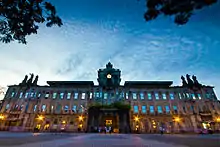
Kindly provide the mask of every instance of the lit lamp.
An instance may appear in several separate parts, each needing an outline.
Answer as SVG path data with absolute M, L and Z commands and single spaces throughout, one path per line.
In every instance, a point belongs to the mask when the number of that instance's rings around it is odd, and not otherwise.
M 216 122 L 220 123 L 220 117 L 217 117 L 216 120 Z
M 176 122 L 180 122 L 181 119 L 179 117 L 175 117 L 174 120 Z
M 0 120 L 4 120 L 5 118 L 5 116 L 1 114 L 0 116 Z
M 79 121 L 82 121 L 83 120 L 83 116 L 79 116 Z
M 137 116 L 133 119 L 137 122 L 139 121 L 139 117 Z
M 37 119 L 42 121 L 44 118 L 42 115 L 39 115 Z

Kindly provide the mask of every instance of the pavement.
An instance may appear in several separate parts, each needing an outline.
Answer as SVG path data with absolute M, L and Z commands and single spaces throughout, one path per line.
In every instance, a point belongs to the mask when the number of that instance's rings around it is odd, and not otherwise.
M 31 147 L 69 147 L 73 146 L 92 147 L 132 147 L 186 147 L 220 147 L 220 135 L 170 135 L 148 134 L 79 134 L 73 133 L 69 134 L 63 133 L 37 133 L 39 134 L 33 133 L 10 133 L 2 134 L 0 131 L 0 147 Z

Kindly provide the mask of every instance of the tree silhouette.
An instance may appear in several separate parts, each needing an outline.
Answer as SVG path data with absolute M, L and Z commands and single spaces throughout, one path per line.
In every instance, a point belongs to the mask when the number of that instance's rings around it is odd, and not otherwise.
M 9 43 L 12 41 L 17 41 L 20 43 L 26 44 L 26 37 L 29 35 L 33 34 L 37 34 L 37 31 L 39 27 L 39 24 L 42 23 L 46 22 L 46 27 L 50 27 L 54 25 L 58 25 L 59 27 L 63 24 L 62 23 L 61 19 L 57 16 L 55 7 L 50 3 L 43 0 L 0 0 L 0 41 L 4 43 Z
M 217 0 L 146 0 L 146 4 L 147 10 L 145 14 L 144 15 L 145 20 L 148 21 L 155 19 L 160 15 L 163 14 L 166 16 L 173 16 L 175 17 L 174 22 L 179 25 L 183 25 L 187 23 L 189 20 L 189 19 L 195 10 L 201 9 L 205 7 L 213 4 L 217 2 Z

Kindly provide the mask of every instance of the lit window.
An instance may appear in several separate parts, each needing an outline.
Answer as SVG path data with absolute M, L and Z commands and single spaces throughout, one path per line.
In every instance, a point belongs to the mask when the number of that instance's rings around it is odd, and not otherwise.
M 195 94 L 191 94 L 192 98 L 195 99 L 196 99 Z
M 41 96 L 41 93 L 38 93 L 38 98 L 42 97 Z
M 34 96 L 32 97 L 36 98 L 37 94 L 38 93 L 34 92 Z
M 19 98 L 22 98 L 23 94 L 23 92 L 20 92 Z
M 150 106 L 150 113 L 154 113 L 154 106 Z
M 146 113 L 146 106 L 144 104 L 142 107 L 142 113 Z
M 31 92 L 30 95 L 31 98 L 35 97 L 34 96 L 34 92 Z
M 120 98 L 124 98 L 124 92 L 121 92 L 120 94 Z
M 174 100 L 174 94 L 172 93 L 170 93 L 170 99 L 173 100 Z
M 126 99 L 129 99 L 129 95 L 130 94 L 126 93 Z
M 99 98 L 99 92 L 96 92 L 96 98 Z
M 53 99 L 56 99 L 57 97 L 57 93 L 55 93 L 57 92 L 53 93 Z
M 173 106 L 173 109 L 176 114 L 177 112 L 177 106 Z
M 134 108 L 134 113 L 138 113 L 138 106 L 135 105 Z
M 187 92 L 186 94 L 186 97 L 189 98 L 190 98 L 190 96 Z
M 155 93 L 155 99 L 158 100 L 159 100 L 159 94 L 157 93 Z
M 132 94 L 133 98 L 133 99 L 137 99 L 137 97 L 136 93 L 134 93 Z
M 69 106 L 67 105 L 64 106 L 64 111 L 67 112 L 68 112 L 69 108 Z
M 37 107 L 37 105 L 34 105 L 34 113 L 36 111 Z
M 206 93 L 206 98 L 209 99 L 210 98 L 210 94 L 208 93 Z
M 144 93 L 141 92 L 140 95 L 140 99 L 142 99 L 143 101 L 144 97 Z
M 60 94 L 60 99 L 63 99 L 64 97 L 64 93 L 62 91 Z
M 181 94 L 182 93 L 177 94 L 179 95 L 179 99 L 182 99 Z
M 164 99 L 166 99 L 166 94 L 164 92 L 162 95 L 163 100 Z
M 75 105 L 73 106 L 72 107 L 72 112 L 75 112 L 76 113 L 77 106 Z
M 11 105 L 7 104 L 5 110 L 8 110 L 10 106 Z
M 23 107 L 23 105 L 20 106 L 20 111 L 22 111 Z
M 51 112 L 53 112 L 54 107 L 55 106 L 51 105 Z
M 70 99 L 71 97 L 71 93 L 69 91 L 67 94 L 67 99 Z
M 165 110 L 167 114 L 168 113 L 170 112 L 170 107 L 169 106 L 165 106 Z
M 46 105 L 44 103 L 42 106 L 42 111 L 45 111 L 46 109 Z
M 15 92 L 12 92 L 11 95 L 11 97 L 14 97 L 15 96 Z
M 14 110 L 17 110 L 18 109 L 18 105 L 17 104 L 14 106 Z
M 92 91 L 91 93 L 90 91 L 90 99 L 92 99 L 93 95 Z
M 104 99 L 107 99 L 108 95 L 107 93 L 104 93 Z
M 198 98 L 201 99 L 201 95 L 199 94 L 198 93 Z
M 162 113 L 162 106 L 157 106 L 158 113 Z
M 26 92 L 25 94 L 25 98 L 28 98 L 28 94 L 30 93 Z
M 82 93 L 82 99 L 85 99 L 85 93 Z
M 48 91 L 45 95 L 46 100 L 49 96 L 49 92 Z
M 152 98 L 152 97 L 151 93 L 148 93 L 148 99 L 151 100 Z
M 74 95 L 74 99 L 78 99 L 78 92 L 75 92 Z

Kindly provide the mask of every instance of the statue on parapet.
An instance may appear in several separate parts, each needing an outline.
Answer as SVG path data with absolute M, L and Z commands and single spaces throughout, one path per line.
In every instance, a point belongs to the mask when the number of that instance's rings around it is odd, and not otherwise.
M 194 83 L 191 79 L 189 74 L 186 74 L 186 77 L 188 85 L 189 88 L 193 88 Z
M 22 82 L 18 84 L 21 86 L 25 86 L 27 83 L 28 75 L 25 75 L 25 76 Z
M 39 76 L 37 75 L 34 80 L 32 84 L 33 86 L 37 86 L 37 84 Z
M 188 85 L 184 77 L 185 76 L 181 76 L 182 81 L 182 85 L 183 87 L 187 87 Z
M 30 86 L 32 85 L 33 77 L 34 79 L 34 74 L 33 73 L 29 74 L 31 75 L 27 82 L 27 85 Z
M 199 83 L 196 76 L 194 74 L 192 77 L 194 84 L 195 87 L 200 88 L 202 87 L 202 84 Z

